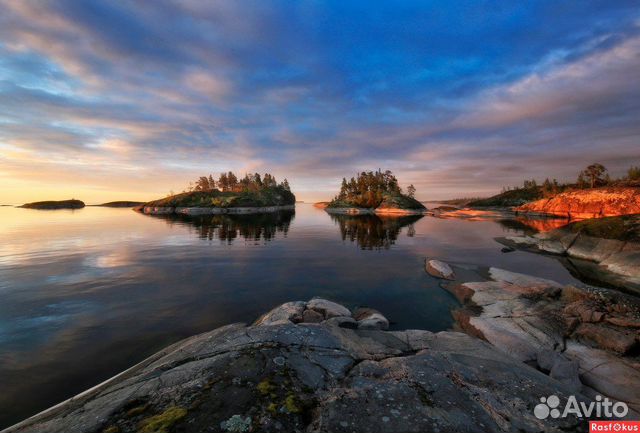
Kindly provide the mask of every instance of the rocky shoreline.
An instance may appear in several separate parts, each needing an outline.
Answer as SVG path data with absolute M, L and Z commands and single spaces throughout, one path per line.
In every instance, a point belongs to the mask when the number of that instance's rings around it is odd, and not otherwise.
M 553 215 L 567 217 L 573 219 L 585 219 L 634 214 L 640 214 L 640 187 L 602 187 L 598 188 L 570 191 L 558 194 L 554 197 L 542 199 L 527 203 L 515 208 L 516 212 L 544 215 Z
M 512 236 L 495 239 L 499 242 L 510 247 L 532 251 L 568 257 L 570 259 L 577 259 L 572 264 L 576 267 L 586 268 L 585 272 L 596 274 L 599 279 L 606 283 L 622 287 L 633 293 L 640 294 L 640 244 L 635 238 L 627 239 L 618 235 L 619 239 L 592 236 L 579 230 L 574 230 L 572 226 L 569 226 L 531 236 Z M 606 224 L 607 220 L 601 219 L 582 225 Z M 629 220 L 636 217 L 619 217 L 614 222 L 621 224 L 620 219 Z M 629 229 L 619 230 L 624 235 L 629 236 Z
M 452 313 L 460 330 L 487 341 L 498 350 L 547 373 L 573 390 L 591 396 L 598 394 L 627 403 L 637 419 L 640 414 L 640 299 L 613 290 L 591 287 L 563 286 L 553 281 L 493 268 L 475 270 L 476 275 L 486 274 L 488 278 L 478 281 L 461 281 L 469 277 L 469 268 L 452 266 L 437 260 L 426 260 L 426 272 L 443 280 L 442 287 L 451 292 L 463 306 Z M 457 278 L 458 273 L 467 277 Z
M 556 395 L 564 399 L 575 394 L 580 402 L 589 400 L 571 387 L 498 350 L 480 339 L 459 332 L 385 331 L 388 321 L 377 310 L 363 309 L 352 312 L 343 306 L 323 299 L 313 299 L 308 302 L 290 302 L 277 307 L 257 320 L 253 325 L 233 324 L 178 342 L 104 383 L 4 431 L 8 433 L 23 432 L 106 432 L 110 433 L 175 431 L 186 432 L 273 432 L 288 431 L 326 432 L 412 432 L 586 431 L 586 421 L 572 416 L 561 419 L 538 419 L 533 412 L 541 396 Z
M 449 280 L 443 287 L 453 293 L 463 304 L 454 314 L 462 332 L 431 332 L 422 330 L 388 331 L 389 322 L 381 312 L 368 308 L 350 309 L 325 299 L 287 302 L 264 314 L 251 325 L 233 324 L 177 342 L 115 377 L 79 395 L 7 429 L 3 433 L 32 432 L 91 433 L 164 432 L 279 432 L 283 431 L 328 432 L 494 432 L 511 431 L 580 432 L 588 430 L 585 419 L 574 416 L 540 419 L 533 414 L 542 396 L 555 395 L 564 400 L 573 395 L 580 402 L 591 402 L 597 394 L 630 404 L 630 418 L 637 417 L 640 406 L 640 365 L 636 356 L 639 304 L 606 291 L 565 287 L 551 281 L 491 268 L 488 281 L 459 283 L 459 275 L 468 275 L 468 269 L 427 261 L 429 273 Z
M 424 215 L 428 213 L 428 210 L 414 209 L 390 208 L 369 208 L 347 207 L 325 207 L 324 209 L 327 213 L 334 214 L 359 215 L 387 215 L 391 216 L 396 215 Z
M 146 206 L 138 208 L 139 211 L 145 214 L 154 215 L 168 215 L 175 214 L 193 216 L 208 215 L 231 214 L 252 214 L 278 212 L 284 210 L 295 210 L 295 204 L 291 205 L 272 206 L 260 207 L 231 207 L 227 208 L 215 207 L 162 207 Z

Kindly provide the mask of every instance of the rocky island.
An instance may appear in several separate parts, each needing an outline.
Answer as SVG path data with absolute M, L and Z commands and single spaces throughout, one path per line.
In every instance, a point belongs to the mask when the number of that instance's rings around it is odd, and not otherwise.
M 80 209 L 85 207 L 85 203 L 79 200 L 73 199 L 68 200 L 56 201 L 46 201 L 34 202 L 21 205 L 20 208 L 35 209 L 46 210 L 69 209 Z
M 149 202 L 137 207 L 140 211 L 146 214 L 164 215 L 169 214 L 198 215 L 231 214 L 242 214 L 261 213 L 295 209 L 295 196 L 291 191 L 286 179 L 280 183 L 276 182 L 275 177 L 268 173 L 263 176 L 257 173 L 245 175 L 240 181 L 233 172 L 222 173 L 217 181 L 211 176 L 201 178 L 185 192 Z
M 422 214 L 427 211 L 426 207 L 414 198 L 415 188 L 410 184 L 405 195 L 401 189 L 395 176 L 389 171 L 382 172 L 379 170 L 375 172 L 363 172 L 348 181 L 344 177 L 339 194 L 330 202 L 326 205 L 325 210 L 330 213 L 357 214 L 376 214 L 399 215 Z

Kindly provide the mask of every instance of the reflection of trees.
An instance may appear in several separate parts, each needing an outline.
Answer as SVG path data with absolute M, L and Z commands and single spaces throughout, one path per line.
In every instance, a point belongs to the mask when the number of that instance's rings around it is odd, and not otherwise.
M 274 238 L 277 233 L 287 234 L 292 220 L 296 211 L 280 211 L 271 213 L 243 215 L 235 215 L 231 214 L 217 215 L 188 216 L 182 215 L 162 215 L 156 216 L 167 220 L 169 224 L 182 224 L 194 229 L 200 238 L 210 240 L 217 239 L 231 243 L 238 237 L 248 240 L 258 241 L 263 240 L 268 241 Z
M 373 250 L 374 249 L 388 249 L 397 239 L 403 227 L 408 226 L 407 235 L 411 237 L 416 233 L 413 224 L 424 216 L 416 215 L 393 217 L 380 217 L 376 215 L 353 215 L 331 214 L 331 219 L 339 225 L 342 239 L 357 243 L 363 249 Z
M 546 232 L 563 226 L 569 223 L 569 220 L 560 218 L 531 218 L 523 216 L 518 216 L 512 219 L 504 219 L 498 220 L 498 223 L 507 229 L 516 232 L 523 232 L 524 234 L 531 235 L 541 232 Z

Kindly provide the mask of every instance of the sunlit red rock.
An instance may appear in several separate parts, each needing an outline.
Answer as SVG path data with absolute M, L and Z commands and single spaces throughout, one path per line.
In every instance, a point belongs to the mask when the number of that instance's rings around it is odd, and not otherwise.
M 574 219 L 582 219 L 606 217 L 640 213 L 640 188 L 634 187 L 604 187 L 601 188 L 571 191 L 559 194 L 551 198 L 538 200 L 515 208 L 517 212 L 548 214 L 568 217 Z

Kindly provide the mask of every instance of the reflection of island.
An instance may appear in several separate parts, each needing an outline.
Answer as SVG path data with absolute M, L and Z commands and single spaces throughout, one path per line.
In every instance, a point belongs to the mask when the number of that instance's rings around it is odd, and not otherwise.
M 526 235 L 532 235 L 541 232 L 547 232 L 564 226 L 570 222 L 569 220 L 556 218 L 533 218 L 518 216 L 519 217 L 500 219 L 496 221 L 505 228 L 519 234 L 522 233 Z
M 415 232 L 413 224 L 424 216 L 420 215 L 412 215 L 397 217 L 383 217 L 376 215 L 357 215 L 331 214 L 331 219 L 339 225 L 342 239 L 357 243 L 361 248 L 370 250 L 377 249 L 387 249 L 394 244 L 403 227 L 408 226 L 407 232 L 407 236 L 412 237 Z
M 292 220 L 296 211 L 280 211 L 271 213 L 237 215 L 225 214 L 196 216 L 176 215 L 158 215 L 152 217 L 165 219 L 169 225 L 180 224 L 194 228 L 201 239 L 213 240 L 218 239 L 230 244 L 238 237 L 248 240 L 258 241 L 263 240 L 268 241 L 274 238 L 277 233 L 287 234 Z

